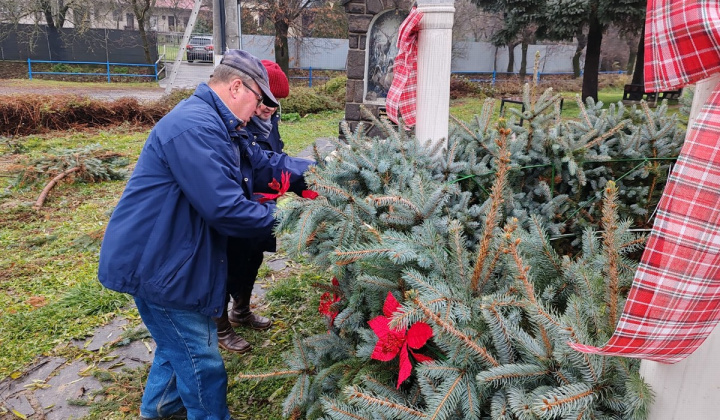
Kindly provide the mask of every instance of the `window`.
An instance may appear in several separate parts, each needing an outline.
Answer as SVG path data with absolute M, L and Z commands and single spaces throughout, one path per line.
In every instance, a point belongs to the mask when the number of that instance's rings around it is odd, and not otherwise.
M 134 19 L 134 15 L 130 13 L 127 13 L 126 16 L 126 24 L 125 29 L 135 30 Z
M 174 16 L 168 16 L 168 27 L 171 31 L 175 30 L 176 25 Z

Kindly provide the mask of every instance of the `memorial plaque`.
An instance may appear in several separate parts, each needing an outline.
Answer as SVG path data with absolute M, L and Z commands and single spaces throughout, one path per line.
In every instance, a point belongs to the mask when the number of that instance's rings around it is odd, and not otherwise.
M 400 26 L 407 16 L 407 12 L 396 9 L 386 11 L 378 15 L 371 23 L 368 33 L 366 51 L 364 102 L 374 104 L 385 104 L 385 100 L 392 83 L 394 61 L 398 51 L 397 46 L 398 31 Z

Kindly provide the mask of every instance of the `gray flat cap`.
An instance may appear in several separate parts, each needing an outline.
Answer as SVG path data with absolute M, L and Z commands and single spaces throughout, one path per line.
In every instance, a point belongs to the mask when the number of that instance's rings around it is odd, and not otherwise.
M 261 61 L 251 54 L 245 51 L 237 49 L 232 49 L 225 52 L 220 64 L 227 65 L 251 77 L 262 90 L 263 98 L 263 102 L 266 106 L 273 107 L 278 107 L 279 103 L 270 90 L 267 71 Z

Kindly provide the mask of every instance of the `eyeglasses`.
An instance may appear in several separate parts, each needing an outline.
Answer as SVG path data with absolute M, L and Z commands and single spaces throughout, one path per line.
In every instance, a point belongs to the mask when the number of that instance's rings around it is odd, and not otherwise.
M 253 93 L 255 94 L 257 101 L 256 107 L 258 107 L 262 104 L 263 98 L 263 96 L 259 94 L 244 81 L 241 80 L 242 84 L 249 90 Z

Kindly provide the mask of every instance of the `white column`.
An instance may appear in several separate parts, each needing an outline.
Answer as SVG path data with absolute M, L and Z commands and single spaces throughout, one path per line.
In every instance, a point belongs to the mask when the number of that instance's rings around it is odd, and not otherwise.
M 418 44 L 418 74 L 416 135 L 419 141 L 426 141 L 430 139 L 435 142 L 441 141 L 447 144 L 449 111 L 452 35 L 455 8 L 453 0 L 417 0 L 417 9 L 425 14 L 420 23 L 420 28 Z
M 717 361 L 720 350 L 720 329 L 716 327 L 714 331 L 696 351 L 684 360 L 675 364 L 666 364 L 645 360 L 641 362 L 640 373 L 656 394 L 654 403 L 650 409 L 648 419 L 657 420 L 716 420 L 720 418 L 720 411 L 718 403 L 720 399 L 720 365 Z M 703 105 L 709 97 L 713 89 L 720 81 L 720 76 L 717 75 L 699 82 L 696 86 L 689 121 L 694 121 Z

